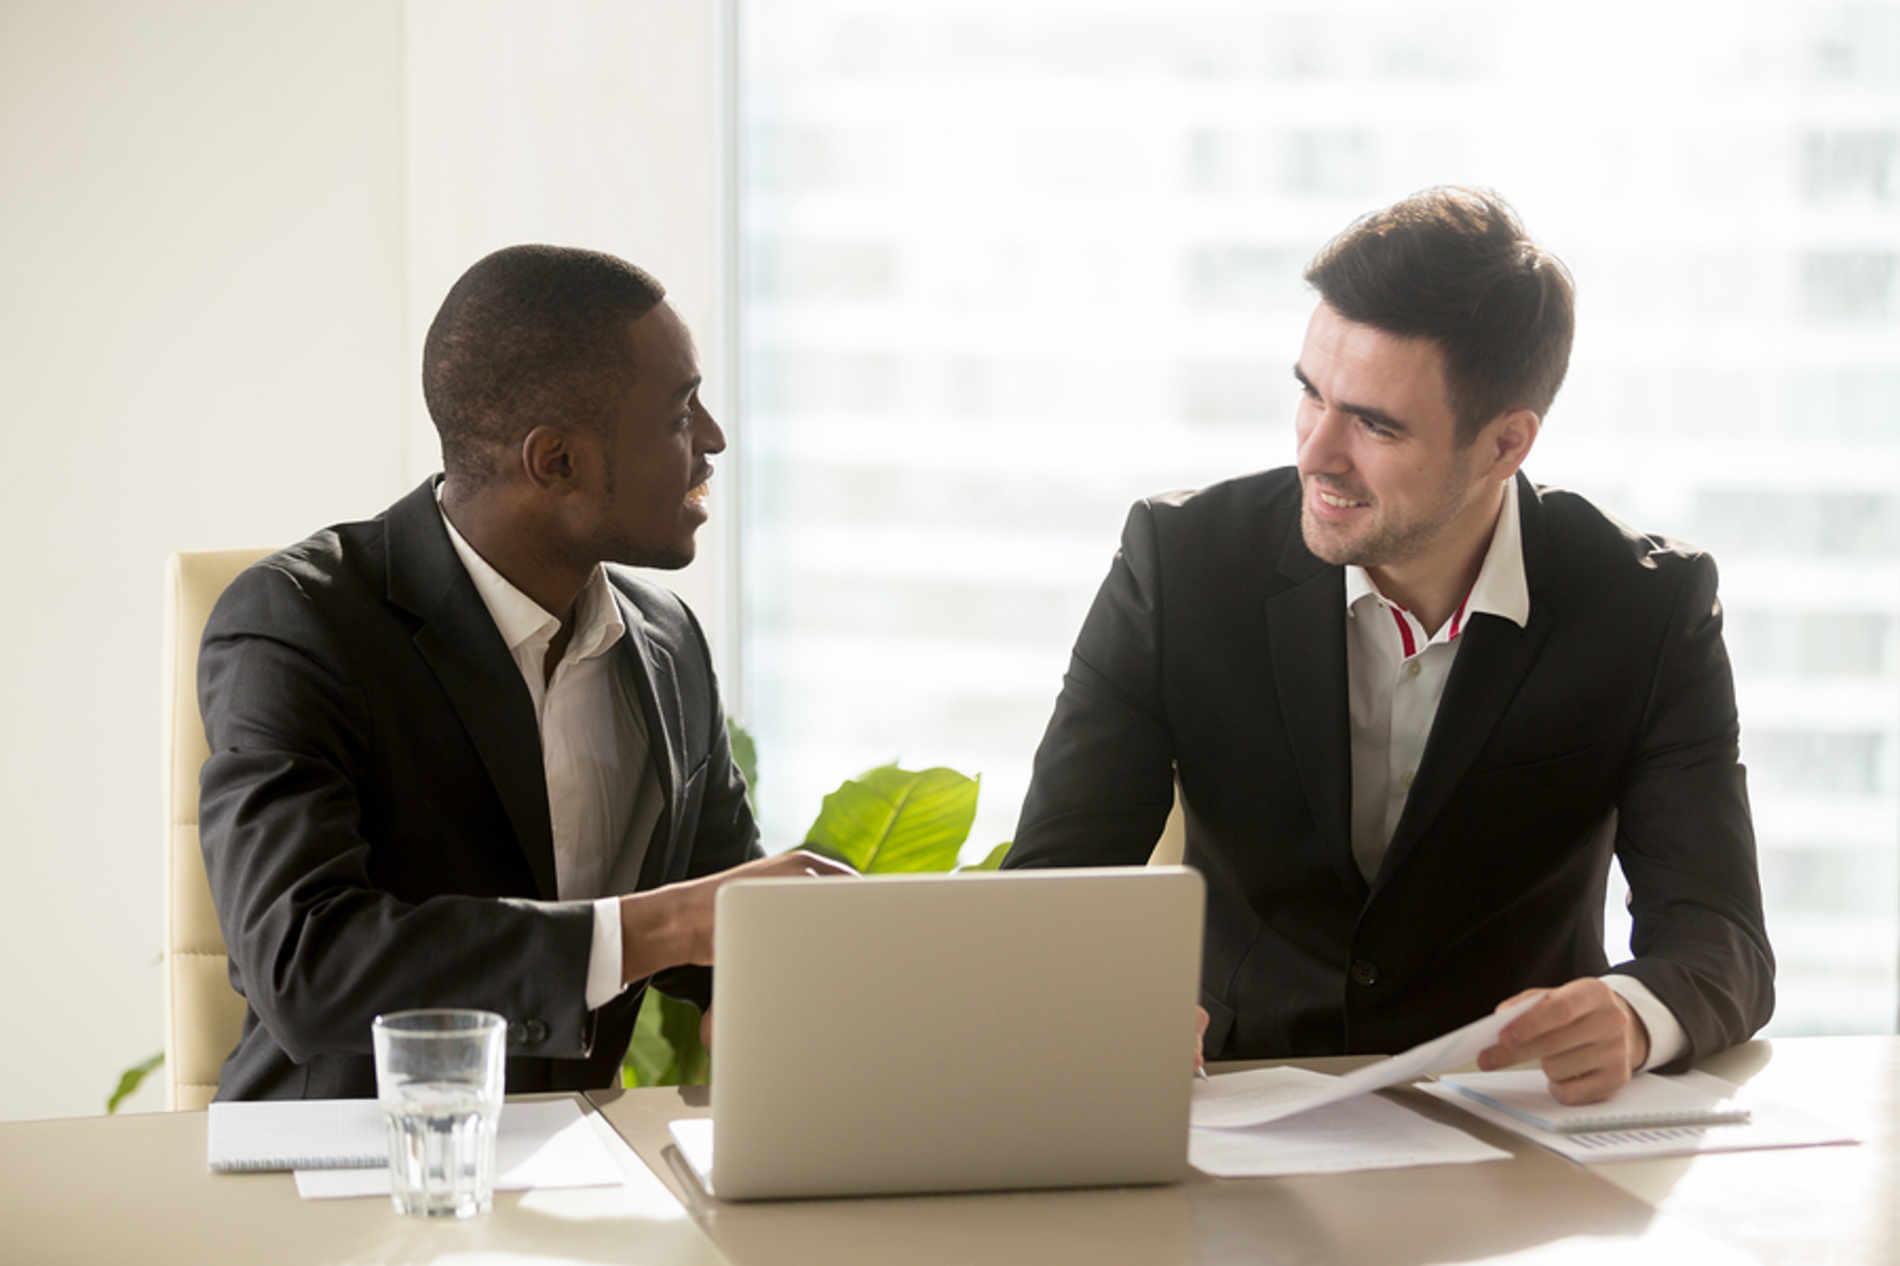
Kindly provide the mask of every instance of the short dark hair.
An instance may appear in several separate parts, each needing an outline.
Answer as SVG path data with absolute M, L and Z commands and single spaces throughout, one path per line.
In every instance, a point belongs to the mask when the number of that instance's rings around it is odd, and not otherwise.
M 425 338 L 422 367 L 424 398 L 441 440 L 445 468 L 456 481 L 479 487 L 497 476 L 504 460 L 537 425 L 600 425 L 609 402 L 626 387 L 634 368 L 629 326 L 663 300 L 665 289 L 647 272 L 604 252 L 543 245 L 518 245 L 493 252 L 468 269 L 447 294 Z
M 1505 411 L 1526 407 L 1544 416 L 1564 380 L 1575 324 L 1574 282 L 1563 263 L 1529 237 L 1515 212 L 1501 197 L 1485 189 L 1430 188 L 1359 219 L 1320 251 L 1307 268 L 1304 278 L 1341 317 L 1399 336 L 1430 338 L 1444 353 L 1447 387 L 1461 445 L 1469 445 L 1487 423 Z

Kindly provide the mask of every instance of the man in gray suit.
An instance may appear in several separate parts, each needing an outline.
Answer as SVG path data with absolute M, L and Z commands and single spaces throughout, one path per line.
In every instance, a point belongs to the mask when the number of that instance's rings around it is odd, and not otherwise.
M 707 642 L 679 599 L 609 565 L 678 568 L 691 561 L 721 430 L 698 398 L 700 377 L 690 336 L 653 277 L 609 255 L 551 247 L 512 247 L 478 261 L 449 292 L 424 345 L 424 393 L 442 441 L 445 469 L 373 520 L 331 527 L 245 571 L 216 605 L 200 649 L 199 694 L 211 754 L 202 771 L 201 841 L 236 988 L 248 1001 L 242 1036 L 221 1072 L 220 1099 L 373 1096 L 370 1020 L 378 1013 L 421 1007 L 478 1007 L 508 1017 L 510 1092 L 613 1085 L 647 981 L 706 1003 L 714 892 L 733 875 L 834 874 L 844 869 L 802 852 L 765 860 L 728 745 Z
M 1226 1059 L 1399 1051 L 1533 991 L 1544 1000 L 1508 1026 L 1484 1066 L 1537 1059 L 1563 1102 L 1605 1099 L 1643 1067 L 1675 1068 L 1750 1036 L 1772 1012 L 1773 983 L 1713 561 L 1686 545 L 1626 529 L 1574 494 L 1532 484 L 1519 472 L 1566 371 L 1573 330 L 1572 281 L 1493 194 L 1441 188 L 1365 217 L 1323 250 L 1306 272 L 1320 297 L 1298 360 L 1297 466 L 1138 503 L 1082 632 L 1040 751 L 1008 866 L 1137 864 L 1147 857 L 1178 790 L 1186 821 L 1186 862 L 1203 870 L 1209 889 L 1202 998 L 1205 1054 Z M 1603 891 L 1613 854 L 1632 887 L 1633 958 L 1611 969 L 1602 938 Z

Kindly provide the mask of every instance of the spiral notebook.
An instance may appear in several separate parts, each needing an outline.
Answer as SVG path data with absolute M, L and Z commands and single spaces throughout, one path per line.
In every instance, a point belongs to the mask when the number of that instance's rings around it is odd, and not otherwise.
M 1561 1104 L 1550 1095 L 1545 1074 L 1537 1068 L 1445 1075 L 1438 1080 L 1465 1095 L 1549 1132 L 1565 1134 L 1683 1126 L 1709 1126 L 1747 1123 L 1751 1110 L 1734 1097 L 1708 1089 L 1713 1077 L 1690 1081 L 1653 1073 L 1640 1073 L 1606 1102 L 1575 1106 Z
M 387 1163 L 387 1139 L 380 1105 L 375 1098 L 246 1102 L 215 1102 L 209 1106 L 207 1125 L 207 1163 L 212 1172 L 385 1167 Z

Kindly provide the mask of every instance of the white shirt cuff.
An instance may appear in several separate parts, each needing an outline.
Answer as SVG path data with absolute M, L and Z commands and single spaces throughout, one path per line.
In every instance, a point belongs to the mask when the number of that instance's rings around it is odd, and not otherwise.
M 1616 974 L 1610 974 L 1601 978 L 1627 1002 L 1645 1026 L 1649 1041 L 1648 1056 L 1639 1071 L 1662 1066 L 1675 1059 L 1687 1049 L 1687 1037 L 1679 1022 L 1664 1004 L 1659 1001 L 1648 987 L 1635 978 Z
M 588 1009 L 597 1009 L 619 995 L 626 988 L 621 976 L 623 964 L 620 906 L 618 897 L 605 897 L 593 902 L 594 932 L 590 951 L 584 998 Z

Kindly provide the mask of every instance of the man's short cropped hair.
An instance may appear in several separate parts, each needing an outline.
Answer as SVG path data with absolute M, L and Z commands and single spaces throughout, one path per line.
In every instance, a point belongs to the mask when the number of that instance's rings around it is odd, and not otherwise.
M 428 332 L 423 351 L 423 392 L 441 441 L 445 468 L 452 479 L 476 488 L 495 478 L 529 432 L 541 425 L 600 426 L 612 401 L 626 389 L 634 369 L 630 324 L 659 304 L 666 291 L 653 276 L 617 257 L 594 251 L 543 245 L 519 245 L 496 251 L 471 266 L 449 291 Z
M 1506 411 L 1525 408 L 1545 416 L 1564 379 L 1572 343 L 1575 317 L 1574 284 L 1564 264 L 1530 238 L 1512 208 L 1493 192 L 1461 188 L 1433 188 L 1360 218 L 1319 252 L 1304 277 L 1341 317 L 1397 336 L 1430 338 L 1442 351 L 1459 444 L 1469 445 L 1487 423 Z

